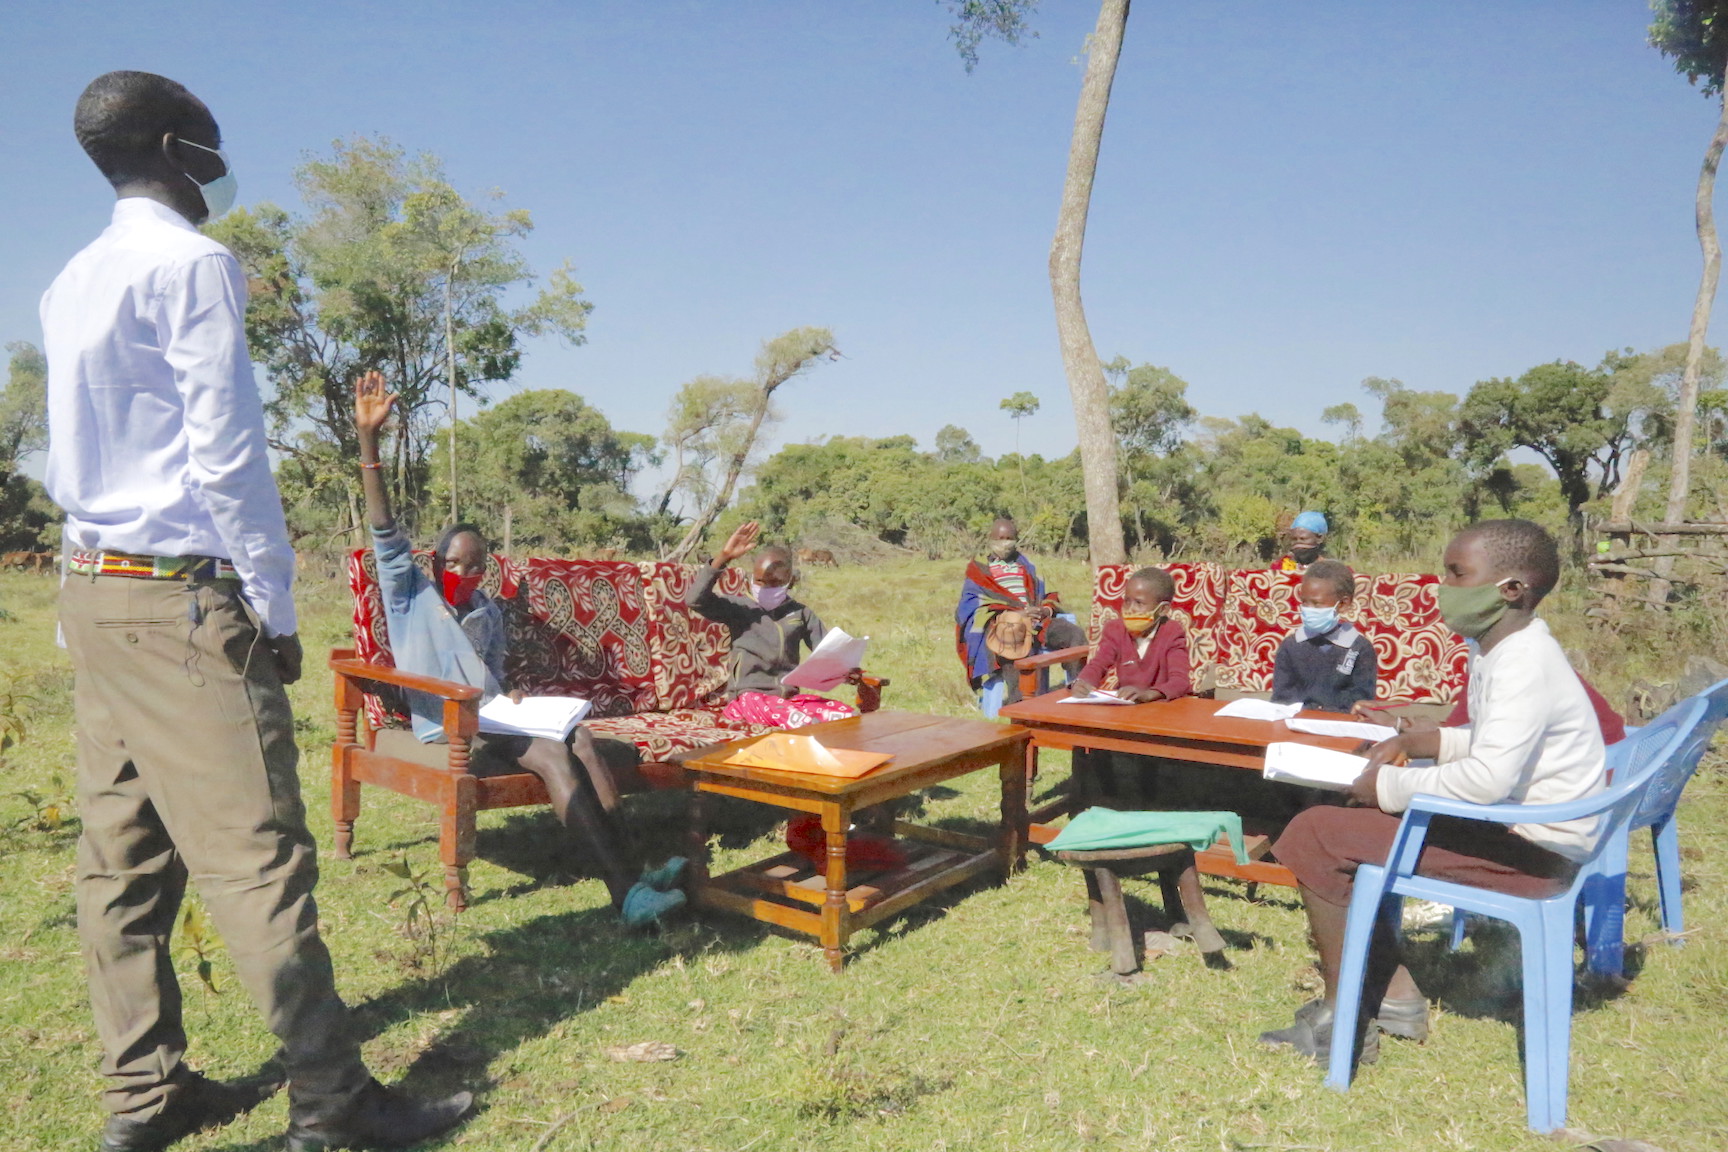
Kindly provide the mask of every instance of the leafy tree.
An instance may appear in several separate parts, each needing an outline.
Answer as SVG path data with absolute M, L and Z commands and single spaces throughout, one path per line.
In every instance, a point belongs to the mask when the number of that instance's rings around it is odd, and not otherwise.
M 1147 364 L 1132 366 L 1126 357 L 1118 357 L 1102 367 L 1114 385 L 1110 394 L 1112 422 L 1122 457 L 1168 455 L 1181 443 L 1184 430 L 1199 415 L 1186 399 L 1188 383 L 1166 368 Z
M 1102 0 L 1096 25 L 1084 48 L 1087 62 L 1075 118 L 1062 200 L 1049 260 L 1049 272 L 1064 366 L 1074 408 L 1080 455 L 1084 463 L 1085 499 L 1091 559 L 1095 565 L 1127 561 L 1119 504 L 1117 444 L 1112 427 L 1108 385 L 1086 320 L 1081 295 L 1080 274 L 1087 219 L 1108 102 L 1128 18 L 1129 0 Z M 987 37 L 1014 43 L 1027 31 L 1027 20 L 1037 0 L 949 0 L 955 22 L 950 31 L 969 69 L 976 63 L 976 46 Z
M 453 419 L 456 394 L 480 401 L 490 386 L 511 379 L 520 363 L 523 338 L 552 333 L 579 345 L 591 306 L 565 265 L 523 308 L 508 307 L 505 296 L 537 280 L 516 247 L 533 226 L 525 210 L 492 210 L 465 199 L 450 185 L 436 156 L 412 157 L 383 139 L 357 138 L 335 144 L 330 155 L 307 160 L 295 177 L 307 214 L 299 217 L 269 203 L 231 213 L 208 228 L 239 257 L 253 283 L 247 321 L 250 350 L 274 386 L 268 407 L 273 445 L 284 458 L 285 498 L 302 519 L 345 520 L 337 532 L 359 523 L 352 471 L 351 381 L 363 370 L 381 369 L 400 398 L 401 422 L 386 464 L 394 504 L 411 523 L 427 494 L 426 460 L 440 419 Z
M 42 353 L 31 343 L 21 341 L 5 345 L 9 356 L 7 381 L 0 393 L 0 550 L 32 549 L 51 543 L 55 536 L 59 515 L 41 485 L 19 471 L 25 458 L 47 447 L 46 382 L 46 363 Z
M 974 463 L 983 459 L 982 451 L 974 440 L 966 430 L 950 423 L 937 432 L 934 443 L 938 460 L 943 463 Z
M 615 430 L 603 414 L 574 392 L 552 389 L 520 392 L 460 423 L 459 442 L 465 461 L 466 506 L 471 517 L 487 527 L 495 542 L 501 543 L 508 525 L 511 546 L 540 552 L 559 551 L 573 544 L 622 544 L 628 547 L 643 546 L 645 525 L 628 487 L 643 466 L 654 462 L 655 437 Z M 439 443 L 432 460 L 433 496 L 442 497 L 441 480 L 447 473 L 447 443 Z
M 1664 519 L 1675 524 L 1684 520 L 1691 487 L 1691 466 L 1700 375 L 1711 313 L 1720 272 L 1721 252 L 1713 212 L 1714 184 L 1724 148 L 1728 146 L 1728 97 L 1724 91 L 1724 74 L 1728 64 L 1728 0 L 1652 0 L 1654 19 L 1649 29 L 1649 43 L 1674 61 L 1675 67 L 1708 98 L 1718 101 L 1719 117 L 1701 167 L 1695 198 L 1695 223 L 1703 258 L 1703 267 L 1690 324 L 1687 357 L 1676 408 L 1670 485 Z
M 1024 419 L 1036 413 L 1040 407 L 1040 402 L 1035 395 L 1027 391 L 1021 391 L 1001 401 L 999 407 L 1010 414 L 1015 426 L 1015 454 L 1018 459 L 1021 455 L 1020 440 L 1021 425 Z M 1026 488 L 1023 461 L 1019 466 L 1023 498 L 1030 498 Z
M 657 514 L 668 515 L 675 497 L 685 495 L 701 508 L 712 499 L 718 480 L 714 470 L 720 461 L 732 458 L 741 447 L 756 410 L 756 387 L 750 380 L 702 374 L 683 385 L 675 395 L 669 408 L 667 429 L 661 442 L 672 457 L 672 475 L 658 502 Z M 770 404 L 763 416 L 757 432 L 779 420 L 779 412 Z
M 1555 473 L 1574 532 L 1582 531 L 1582 508 L 1588 501 L 1611 490 L 1618 482 L 1620 463 L 1635 438 L 1634 411 L 1616 411 L 1609 401 L 1616 382 L 1612 364 L 1590 370 L 1570 361 L 1557 361 L 1530 369 L 1516 379 L 1496 378 L 1476 383 L 1465 398 L 1459 414 L 1459 431 L 1464 451 L 1477 467 L 1490 467 L 1509 449 L 1522 446 L 1537 452 Z
M 0 394 L 0 475 L 14 472 L 23 459 L 47 447 L 46 378 L 46 362 L 42 352 L 29 342 L 19 341 L 5 345 L 9 356 L 7 384 Z
M 756 360 L 756 373 L 752 385 L 749 419 L 722 447 L 714 465 L 720 476 L 702 510 L 693 520 L 681 541 L 669 552 L 667 559 L 682 560 L 695 549 L 730 501 L 754 449 L 763 426 L 771 412 L 774 393 L 788 381 L 807 372 L 823 359 L 838 356 L 832 332 L 822 327 L 801 327 L 764 342 Z

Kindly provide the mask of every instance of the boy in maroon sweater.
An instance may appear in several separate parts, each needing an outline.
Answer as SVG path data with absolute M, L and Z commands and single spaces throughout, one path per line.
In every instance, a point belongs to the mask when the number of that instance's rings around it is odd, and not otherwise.
M 1073 695 L 1088 695 L 1096 689 L 1112 669 L 1116 672 L 1119 696 L 1137 703 L 1180 698 L 1192 692 L 1186 634 L 1181 624 L 1167 615 L 1175 592 L 1173 579 L 1162 569 L 1150 567 L 1136 571 L 1125 584 L 1122 615 L 1105 623 L 1096 652 L 1070 687 Z
M 1096 652 L 1070 687 L 1072 695 L 1088 695 L 1101 685 L 1110 670 L 1117 674 L 1117 694 L 1137 703 L 1180 698 L 1191 693 L 1188 646 L 1184 627 L 1168 615 L 1175 584 L 1166 571 L 1149 567 L 1135 572 L 1126 582 L 1121 616 L 1105 623 Z M 1076 753 L 1075 768 L 1081 775 L 1083 793 L 1090 794 L 1090 802 L 1122 808 L 1150 807 L 1158 793 L 1158 760 L 1142 756 L 1093 750 Z

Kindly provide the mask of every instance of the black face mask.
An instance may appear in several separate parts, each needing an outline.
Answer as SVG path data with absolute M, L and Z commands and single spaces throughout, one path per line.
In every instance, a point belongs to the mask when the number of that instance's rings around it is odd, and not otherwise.
M 1297 562 L 1305 565 L 1312 563 L 1321 557 L 1323 548 L 1320 544 L 1310 546 L 1296 546 L 1291 548 L 1291 555 Z

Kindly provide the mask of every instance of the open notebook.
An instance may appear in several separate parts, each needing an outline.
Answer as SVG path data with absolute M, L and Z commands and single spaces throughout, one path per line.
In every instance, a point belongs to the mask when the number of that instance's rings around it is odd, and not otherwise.
M 1267 745 L 1264 773 L 1265 778 L 1338 791 L 1346 790 L 1361 774 L 1368 761 L 1363 757 L 1306 744 L 1291 742 L 1275 742 Z
M 498 695 L 481 707 L 479 713 L 479 730 L 484 733 L 527 736 L 562 741 L 566 739 L 591 707 L 589 701 L 572 697 L 540 696 L 525 697 L 518 705 L 505 695 Z

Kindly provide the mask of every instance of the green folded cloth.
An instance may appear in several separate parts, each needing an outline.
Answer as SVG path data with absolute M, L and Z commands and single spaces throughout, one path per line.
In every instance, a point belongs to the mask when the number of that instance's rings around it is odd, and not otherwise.
M 1248 864 L 1241 816 L 1232 812 L 1142 811 L 1123 812 L 1101 807 L 1092 807 L 1075 816 L 1045 848 L 1050 851 L 1094 851 L 1146 847 L 1161 844 L 1184 843 L 1198 851 L 1211 847 L 1221 834 L 1228 836 L 1238 864 Z

